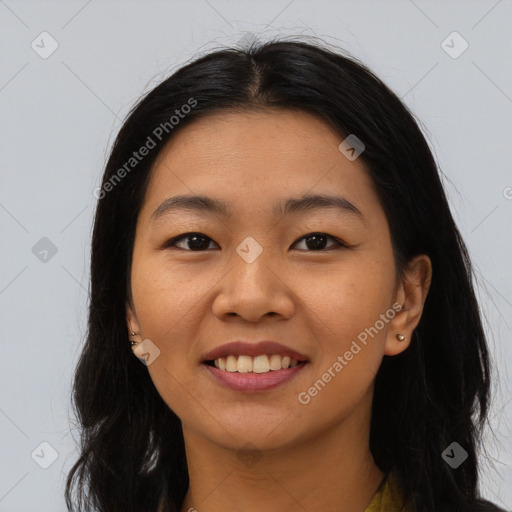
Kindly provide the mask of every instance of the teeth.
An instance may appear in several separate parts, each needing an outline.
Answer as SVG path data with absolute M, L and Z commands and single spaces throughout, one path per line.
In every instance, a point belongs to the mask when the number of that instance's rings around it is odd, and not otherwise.
M 253 364 L 253 372 L 256 373 L 265 373 L 270 371 L 269 360 L 267 355 L 262 355 L 254 357 Z M 239 356 L 242 357 L 244 356 Z
M 226 368 L 225 366 L 226 371 L 233 372 L 237 372 L 237 359 L 234 355 L 229 355 L 226 360 Z
M 264 373 L 297 366 L 298 362 L 297 360 L 293 360 L 288 356 L 283 357 L 274 353 L 273 355 L 261 355 L 254 357 L 243 355 L 238 356 L 230 355 L 225 358 L 219 358 L 214 361 L 215 368 L 231 372 L 246 373 Z
M 243 373 L 248 373 L 253 371 L 253 362 L 251 357 L 249 356 L 242 355 L 238 357 L 237 366 L 237 368 L 238 372 Z
M 282 368 L 281 361 L 281 357 L 278 355 L 271 355 L 269 360 L 269 364 L 270 370 L 279 370 Z

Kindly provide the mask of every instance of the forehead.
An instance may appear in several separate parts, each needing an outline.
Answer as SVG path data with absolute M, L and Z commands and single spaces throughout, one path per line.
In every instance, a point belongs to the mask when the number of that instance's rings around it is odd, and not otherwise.
M 170 196 L 177 194 L 188 194 L 212 196 L 234 205 L 260 207 L 264 204 L 274 205 L 280 199 L 318 193 L 342 194 L 354 203 L 375 202 L 376 198 L 371 180 L 367 174 L 361 159 L 350 161 L 338 148 L 344 138 L 319 117 L 302 111 L 282 110 L 273 109 L 254 112 L 218 112 L 198 118 L 179 130 L 162 150 L 154 164 L 146 196 L 146 202 L 155 207 Z
M 222 111 L 211 113 L 194 120 L 182 129 L 169 141 L 159 157 L 184 160 L 202 160 L 211 161 L 217 158 L 232 159 L 251 156 L 255 161 L 272 158 L 276 161 L 280 154 L 289 161 L 298 160 L 307 154 L 323 153 L 328 145 L 337 151 L 338 146 L 342 139 L 338 133 L 319 117 L 303 111 L 283 109 L 263 109 L 256 111 Z

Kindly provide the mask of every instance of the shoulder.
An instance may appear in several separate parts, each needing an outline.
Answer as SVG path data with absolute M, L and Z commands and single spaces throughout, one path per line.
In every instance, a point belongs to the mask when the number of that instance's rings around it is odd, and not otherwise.
M 512 512 L 511 510 L 506 510 L 491 502 L 487 500 L 481 498 L 468 505 L 460 506 L 455 509 L 450 508 L 450 512 Z
M 487 500 L 479 499 L 473 506 L 469 512 L 512 512 L 506 510 Z
M 388 474 L 383 482 L 369 507 L 365 512 L 390 512 L 395 511 L 406 512 L 407 508 L 405 501 L 399 490 L 398 483 L 393 474 Z M 512 512 L 512 510 L 507 510 L 483 498 L 479 498 L 469 505 L 459 507 L 452 512 Z

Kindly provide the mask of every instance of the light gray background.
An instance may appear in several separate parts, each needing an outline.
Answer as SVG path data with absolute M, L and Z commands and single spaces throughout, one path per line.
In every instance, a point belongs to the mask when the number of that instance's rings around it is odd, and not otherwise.
M 85 332 L 92 216 L 96 201 L 92 193 L 99 181 L 110 145 L 132 103 L 186 61 L 217 46 L 235 44 L 242 38 L 299 35 L 317 36 L 346 49 L 373 69 L 416 113 L 443 172 L 454 215 L 468 246 L 477 272 L 480 304 L 486 317 L 493 363 L 496 368 L 491 423 L 485 446 L 493 464 L 483 464 L 483 495 L 509 509 L 512 504 L 512 462 L 510 381 L 512 297 L 511 246 L 512 178 L 511 174 L 512 106 L 512 0 L 450 1 L 329 1 L 277 0 L 256 2 L 219 0 L 171 1 L 28 1 L 0 0 L 1 61 L 0 74 L 1 164 L 0 219 L 2 236 L 0 293 L 2 347 L 0 417 L 0 512 L 64 511 L 63 490 L 65 476 L 76 457 L 74 433 L 70 433 L 70 384 Z M 470 46 L 455 59 L 446 52 L 441 43 L 456 30 Z M 42 237 L 48 237 L 58 250 L 43 263 L 31 250 Z M 33 41 L 50 49 L 48 38 L 41 44 L 42 31 L 47 31 L 58 43 L 58 49 L 45 60 L 30 47 Z M 51 462 L 51 449 L 41 442 L 48 442 L 59 456 L 46 470 L 35 463 Z M 462 48 L 460 39 L 446 42 L 454 53 Z

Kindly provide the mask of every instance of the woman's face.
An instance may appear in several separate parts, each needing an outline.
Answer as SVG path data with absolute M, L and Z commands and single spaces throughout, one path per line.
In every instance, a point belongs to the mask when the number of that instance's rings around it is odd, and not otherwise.
M 406 298 L 403 286 L 397 278 L 386 216 L 359 159 L 350 159 L 338 148 L 343 139 L 318 118 L 303 112 L 270 110 L 256 113 L 218 113 L 196 121 L 179 131 L 157 158 L 137 224 L 131 273 L 133 303 L 127 307 L 129 328 L 139 332 L 147 350 L 154 352 L 147 369 L 164 402 L 180 417 L 184 429 L 225 447 L 238 448 L 249 442 L 262 450 L 306 441 L 352 417 L 368 423 L 374 379 L 384 354 L 393 355 L 405 349 L 420 316 L 396 311 Z M 263 350 L 269 357 L 252 358 L 232 348 L 231 363 L 258 370 L 246 374 L 213 368 L 205 363 L 206 353 L 236 339 L 252 345 L 264 340 L 274 341 L 304 356 L 307 361 L 293 368 L 266 371 L 266 364 L 287 366 L 276 347 Z M 201 196 L 226 204 L 226 214 L 207 208 L 205 202 L 189 201 L 189 208 L 157 208 L 177 195 Z M 285 210 L 287 202 L 323 195 L 342 198 L 341 206 L 326 206 L 313 200 Z M 394 336 L 401 331 L 408 339 L 400 345 Z M 169 240 L 188 233 L 201 235 L 185 237 L 169 245 Z M 284 375 L 279 385 L 275 375 Z

